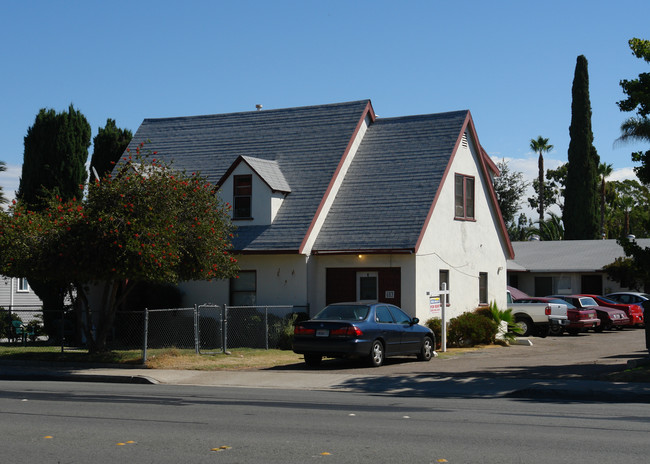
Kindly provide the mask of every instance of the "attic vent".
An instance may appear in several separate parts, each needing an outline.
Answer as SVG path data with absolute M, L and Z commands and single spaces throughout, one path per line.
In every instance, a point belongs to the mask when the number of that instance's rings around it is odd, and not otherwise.
M 463 148 L 468 148 L 468 144 L 467 133 L 464 133 L 461 140 L 461 144 Z

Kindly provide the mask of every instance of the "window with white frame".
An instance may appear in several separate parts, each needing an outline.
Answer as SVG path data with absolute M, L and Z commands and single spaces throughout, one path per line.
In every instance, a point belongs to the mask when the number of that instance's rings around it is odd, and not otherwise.
M 17 292 L 29 292 L 30 290 L 28 282 L 26 278 L 19 278 L 17 281 Z

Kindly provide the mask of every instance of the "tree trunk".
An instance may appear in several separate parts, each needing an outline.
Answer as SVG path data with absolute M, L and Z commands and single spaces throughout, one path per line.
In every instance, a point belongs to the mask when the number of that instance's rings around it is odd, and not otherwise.
M 539 174 L 538 172 L 539 194 L 539 216 L 540 228 L 542 224 L 544 219 L 544 164 L 542 152 L 540 151 L 538 162 Z

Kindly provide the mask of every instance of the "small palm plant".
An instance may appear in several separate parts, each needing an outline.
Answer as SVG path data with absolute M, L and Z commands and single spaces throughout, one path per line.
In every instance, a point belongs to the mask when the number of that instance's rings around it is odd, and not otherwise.
M 499 309 L 495 301 L 490 304 L 490 317 L 496 322 L 499 327 L 499 331 L 504 339 L 508 344 L 512 344 L 516 340 L 516 336 L 522 333 L 521 329 L 516 325 L 514 316 L 512 314 L 512 307 L 504 311 Z M 501 328 L 502 322 L 506 323 L 506 328 L 505 333 Z

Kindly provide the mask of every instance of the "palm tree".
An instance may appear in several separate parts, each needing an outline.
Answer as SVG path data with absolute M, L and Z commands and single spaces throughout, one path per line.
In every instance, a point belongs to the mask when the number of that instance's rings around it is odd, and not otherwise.
M 550 217 L 547 221 L 543 221 L 539 223 L 539 227 L 540 239 L 546 241 L 555 241 L 564 239 L 564 229 L 561 217 L 552 212 L 551 211 Z
M 601 215 L 600 224 L 601 234 L 605 239 L 605 204 L 606 182 L 606 178 L 610 176 L 613 172 L 613 168 L 612 164 L 600 163 L 598 167 L 598 175 L 600 176 L 601 182 L 600 203 Z
M 5 196 L 1 185 L 0 187 L 0 204 L 4 204 L 7 203 L 7 200 Z M 0 161 L 0 172 L 2 172 L 6 171 L 6 164 L 4 161 Z
M 543 224 L 544 218 L 544 168 L 543 153 L 551 151 L 554 146 L 548 143 L 549 139 L 548 138 L 544 138 L 540 135 L 537 139 L 531 139 L 530 144 L 530 148 L 535 152 L 539 154 L 538 164 L 539 174 L 538 172 L 539 193 L 538 191 L 539 199 L 539 222 Z
M 621 136 L 616 140 L 621 142 L 638 141 L 650 141 L 650 119 L 647 117 L 630 117 L 621 124 Z

